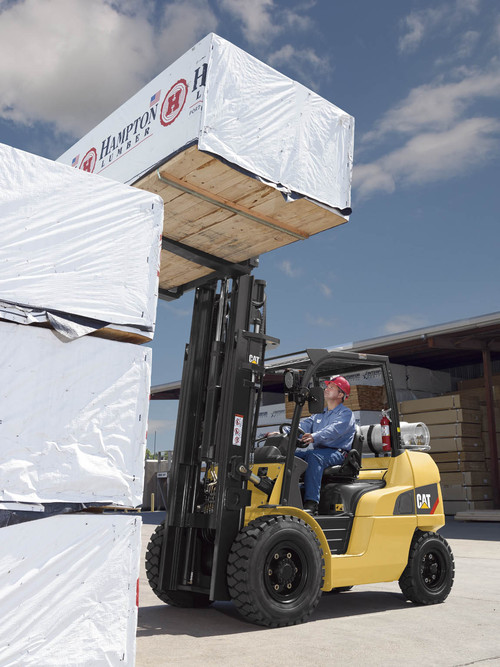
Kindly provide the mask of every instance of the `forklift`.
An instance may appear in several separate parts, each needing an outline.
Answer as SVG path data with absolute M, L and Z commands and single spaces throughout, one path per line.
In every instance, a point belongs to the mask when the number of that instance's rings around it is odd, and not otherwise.
M 447 598 L 454 580 L 454 559 L 449 545 L 437 531 L 445 522 L 439 472 L 431 457 L 416 442 L 405 442 L 398 417 L 398 410 L 388 357 L 375 355 L 311 349 L 298 356 L 264 360 L 266 351 L 280 342 L 266 333 L 265 283 L 248 274 L 202 284 L 196 289 L 190 338 L 185 352 L 172 465 L 168 478 L 166 519 L 153 533 L 146 552 L 146 570 L 149 583 L 160 600 L 177 607 L 206 607 L 214 601 L 232 600 L 241 615 L 248 621 L 267 627 L 288 626 L 306 621 L 314 611 L 322 594 L 346 592 L 358 584 L 398 581 L 404 598 L 420 605 L 438 604 Z M 390 451 L 376 439 L 377 423 L 359 428 L 344 463 L 324 470 L 318 515 L 304 511 L 301 478 L 308 463 L 295 456 L 296 446 L 301 446 L 299 422 L 305 411 L 316 415 L 324 410 L 322 382 L 336 375 L 380 377 L 383 415 L 389 414 Z M 257 438 L 259 412 L 264 389 L 285 397 L 293 411 L 290 422 L 281 426 L 278 434 L 265 434 Z

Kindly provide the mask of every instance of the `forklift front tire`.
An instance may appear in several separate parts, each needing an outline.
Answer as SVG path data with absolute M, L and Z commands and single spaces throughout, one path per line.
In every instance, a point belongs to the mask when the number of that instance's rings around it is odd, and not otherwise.
M 164 528 L 164 523 L 160 523 L 155 530 L 151 537 L 147 547 L 146 556 L 146 572 L 149 583 L 153 591 L 160 600 L 172 606 L 187 608 L 199 608 L 209 606 L 210 602 L 209 596 L 206 594 L 188 591 L 171 590 L 165 591 L 158 588 L 160 559 Z
M 307 524 L 296 517 L 288 515 L 262 517 L 253 521 L 241 530 L 234 542 L 228 559 L 227 580 L 230 595 L 241 615 L 252 622 L 269 627 L 289 626 L 303 622 L 312 614 L 320 599 L 324 576 L 324 562 L 319 540 Z
M 439 533 L 425 532 L 417 530 L 413 538 L 410 549 L 408 563 L 399 580 L 399 585 L 403 594 L 407 600 L 420 605 L 429 605 L 443 602 L 447 597 L 452 587 L 454 578 L 454 561 L 452 552 L 446 540 Z

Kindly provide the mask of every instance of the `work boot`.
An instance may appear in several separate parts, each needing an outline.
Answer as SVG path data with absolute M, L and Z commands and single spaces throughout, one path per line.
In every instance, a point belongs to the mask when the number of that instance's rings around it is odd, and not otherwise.
M 304 511 L 309 513 L 312 515 L 317 515 L 318 513 L 318 503 L 314 501 L 310 500 L 306 500 L 303 505 L 303 507 Z

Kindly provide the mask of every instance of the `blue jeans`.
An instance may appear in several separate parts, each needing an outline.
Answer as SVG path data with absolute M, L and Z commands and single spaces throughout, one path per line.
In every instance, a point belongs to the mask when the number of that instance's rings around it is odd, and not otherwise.
M 295 456 L 306 461 L 308 466 L 304 474 L 304 500 L 319 502 L 321 482 L 323 471 L 330 466 L 340 464 L 344 461 L 345 457 L 344 452 L 335 449 L 327 448 L 318 448 L 314 449 L 296 449 Z

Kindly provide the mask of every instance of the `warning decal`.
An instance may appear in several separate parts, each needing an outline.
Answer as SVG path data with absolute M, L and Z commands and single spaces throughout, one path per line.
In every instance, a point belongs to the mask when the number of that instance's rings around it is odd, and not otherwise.
M 232 442 L 233 446 L 241 446 L 244 419 L 243 415 L 235 414 L 234 420 L 233 435 L 233 440 Z

